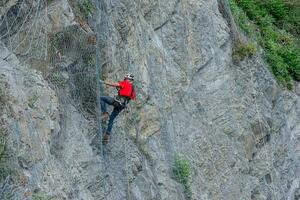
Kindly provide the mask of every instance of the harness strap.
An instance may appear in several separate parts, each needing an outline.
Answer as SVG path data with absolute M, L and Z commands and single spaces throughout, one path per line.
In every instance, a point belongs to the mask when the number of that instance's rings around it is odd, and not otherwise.
M 115 105 L 113 106 L 118 106 L 120 107 L 127 108 L 127 104 L 128 104 L 132 96 L 134 91 L 134 87 L 132 83 L 132 88 L 131 92 L 130 97 L 124 96 L 119 95 L 119 91 L 118 94 L 114 99 Z
M 121 107 L 126 108 L 127 105 L 129 101 L 129 98 L 128 97 L 120 96 L 119 95 L 115 97 L 114 100 L 116 104 L 115 106 L 117 106 Z

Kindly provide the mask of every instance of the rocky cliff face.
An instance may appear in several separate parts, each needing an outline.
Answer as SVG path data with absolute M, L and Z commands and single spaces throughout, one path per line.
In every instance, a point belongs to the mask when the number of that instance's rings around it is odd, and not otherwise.
M 297 83 L 295 91 L 289 92 L 279 86 L 263 61 L 260 52 L 249 59 L 238 63 L 232 62 L 233 37 L 232 28 L 224 17 L 224 11 L 217 0 L 197 1 L 103 1 L 93 16 L 86 17 L 90 25 L 74 16 L 76 1 L 55 0 L 48 5 L 41 3 L 41 9 L 36 9 L 36 17 L 41 13 L 53 13 L 37 21 L 46 22 L 48 28 L 36 26 L 36 32 L 54 34 L 53 47 L 62 53 L 62 62 L 53 59 L 53 50 L 42 45 L 43 54 L 38 54 L 35 48 L 26 51 L 26 44 L 21 48 L 10 42 L 11 37 L 22 39 L 22 31 L 1 37 L 0 66 L 1 87 L 7 97 L 1 113 L 1 124 L 7 131 L 7 151 L 12 154 L 6 161 L 14 170 L 14 174 L 0 181 L 1 199 L 106 199 L 121 200 L 125 199 L 140 200 L 157 199 L 172 200 L 193 199 L 197 200 L 244 199 L 254 200 L 281 199 L 300 199 L 299 181 L 300 87 Z M 94 79 L 95 69 L 95 48 L 94 33 L 98 36 L 97 44 L 100 51 L 99 61 L 102 67 L 102 78 L 120 80 L 125 72 L 133 72 L 137 78 L 138 99 L 131 103 L 130 114 L 123 113 L 119 116 L 113 130 L 111 142 L 105 146 L 100 145 L 98 131 L 99 123 L 94 114 L 96 83 Z M 190 195 L 182 185 L 176 181 L 173 172 L 177 155 L 187 159 L 190 167 Z M 16 1 L 7 1 L 0 9 L 1 22 L 13 18 L 13 9 L 18 10 Z M 34 44 L 41 44 L 45 35 L 39 34 Z M 24 27 L 31 25 L 35 18 L 31 14 Z M 2 34 L 7 32 L 7 25 L 2 23 L 0 29 Z M 105 87 L 104 93 L 111 95 L 115 91 Z M 28 12 L 22 3 L 24 15 Z M 81 5 L 87 5 L 82 1 L 77 1 Z

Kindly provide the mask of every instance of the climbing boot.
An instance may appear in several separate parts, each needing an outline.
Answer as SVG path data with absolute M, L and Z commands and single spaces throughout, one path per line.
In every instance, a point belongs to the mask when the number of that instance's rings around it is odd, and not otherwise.
M 102 142 L 103 144 L 107 144 L 109 141 L 110 135 L 107 133 L 105 133 L 103 137 Z
M 102 112 L 101 117 L 103 120 L 107 119 L 109 117 L 109 113 L 107 112 Z

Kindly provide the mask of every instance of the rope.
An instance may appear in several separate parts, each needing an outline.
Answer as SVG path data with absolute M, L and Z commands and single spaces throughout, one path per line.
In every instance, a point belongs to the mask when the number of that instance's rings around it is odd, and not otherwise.
M 125 158 L 125 163 L 126 179 L 126 189 L 127 199 L 129 200 L 133 199 L 131 198 L 130 189 L 129 176 L 128 171 L 127 154 L 128 154 L 127 149 L 127 143 L 126 134 L 124 130 L 123 134 L 124 138 L 124 145 L 123 143 L 124 147 L 125 156 L 124 160 Z M 127 54 L 127 67 L 128 71 L 132 66 L 131 65 L 131 63 L 129 59 L 129 55 L 128 48 L 126 48 Z M 124 110 L 123 111 L 124 113 Z
M 99 17 L 99 20 L 97 24 L 96 22 L 96 61 L 95 65 L 96 71 L 96 87 L 97 93 L 96 91 L 97 100 L 97 104 L 98 110 L 97 114 L 98 122 L 98 135 L 100 139 L 100 145 L 99 143 L 101 155 L 103 156 L 103 152 L 102 141 L 103 137 L 102 135 L 102 131 L 101 106 L 100 97 L 102 93 L 103 89 L 100 84 L 100 76 L 102 72 L 101 69 L 101 63 L 100 56 L 101 58 L 100 47 L 100 38 L 101 28 L 100 26 L 102 18 L 101 6 L 101 2 L 100 0 L 96 0 L 96 3 L 97 17 Z
M 113 41 L 109 39 L 105 40 L 101 34 L 106 32 L 101 30 L 101 26 L 104 19 L 105 21 L 105 8 L 101 1 L 100 0 L 96 0 L 96 11 L 97 11 L 96 15 L 98 18 L 96 25 L 96 39 L 97 37 L 96 44 L 96 67 L 95 65 L 96 71 L 96 88 L 97 106 L 98 110 L 97 115 L 98 127 L 98 131 L 97 135 L 99 136 L 100 144 L 99 143 L 100 148 L 100 152 L 104 160 L 104 167 L 105 172 L 108 171 L 111 164 L 110 158 L 104 153 L 104 149 L 106 153 L 106 146 L 102 144 L 104 127 L 102 127 L 101 110 L 101 104 L 100 100 L 101 94 L 103 94 L 104 89 L 102 85 L 100 83 L 100 77 L 102 74 L 102 64 L 100 59 L 101 57 L 101 51 L 100 47 L 102 46 L 100 42 L 109 41 Z M 108 172 L 108 175 L 106 176 L 106 180 L 112 183 L 111 177 Z M 106 199 L 113 189 L 105 195 L 104 199 Z M 110 38 L 106 35 L 105 33 L 106 38 Z M 112 184 L 109 185 L 113 188 Z
M 103 12 L 102 16 L 102 20 L 105 20 L 105 26 L 104 31 L 102 31 L 105 37 L 106 46 L 107 50 L 106 54 L 108 55 L 109 59 L 110 60 L 106 62 L 113 62 L 114 60 L 114 52 L 112 48 L 110 53 L 109 48 L 111 46 L 109 43 L 116 45 L 117 43 L 113 41 L 113 40 L 110 36 L 110 31 L 109 25 L 110 27 L 109 22 L 104 15 L 104 13 L 106 10 L 107 9 L 105 5 L 102 5 L 105 7 L 105 11 L 101 11 Z M 123 144 L 125 156 L 124 158 L 125 164 L 125 168 L 126 174 L 125 179 L 125 185 L 126 190 L 125 192 L 127 196 L 126 198 L 130 200 L 133 198 L 131 198 L 130 189 L 130 184 L 129 180 L 127 155 L 128 153 L 127 141 L 125 132 L 123 132 Z M 110 160 L 109 156 L 103 155 L 106 161 L 105 162 L 105 170 L 109 170 Z M 100 38 L 104 40 L 100 34 L 99 36 L 100 31 L 98 30 L 97 29 L 98 38 Z M 129 54 L 127 49 L 127 54 L 128 62 L 129 64 Z M 100 77 L 100 74 L 102 74 L 102 70 L 101 73 L 99 70 L 99 75 L 96 77 Z M 127 65 L 127 67 L 132 67 L 128 65 Z M 101 94 L 97 94 L 98 97 Z M 101 129 L 99 128 L 101 131 L 102 129 L 101 127 Z M 108 177 L 109 178 L 110 178 L 109 174 Z M 99 79 L 98 83 L 100 81 Z M 101 40 L 96 40 L 99 41 Z M 98 44 L 97 47 L 99 46 Z

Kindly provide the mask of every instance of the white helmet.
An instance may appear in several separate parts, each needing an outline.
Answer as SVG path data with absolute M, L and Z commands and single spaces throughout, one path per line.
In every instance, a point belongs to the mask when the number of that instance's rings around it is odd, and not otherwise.
M 125 79 L 134 80 L 134 75 L 130 73 L 128 75 L 127 73 L 124 77 Z

